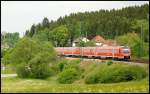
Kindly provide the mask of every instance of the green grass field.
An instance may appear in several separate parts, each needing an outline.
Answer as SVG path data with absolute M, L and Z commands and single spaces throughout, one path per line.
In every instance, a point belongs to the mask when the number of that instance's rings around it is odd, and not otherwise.
M 57 79 L 57 75 L 55 76 L 50 77 L 45 80 L 33 79 L 24 79 L 16 77 L 13 77 L 1 78 L 1 92 L 4 93 L 75 93 L 73 92 L 80 93 L 85 92 L 90 93 L 94 93 L 98 92 L 103 93 L 116 93 L 114 92 L 121 93 L 142 93 L 148 93 L 149 91 L 149 79 L 148 77 L 144 79 L 137 81 L 124 82 L 118 83 L 100 84 L 85 84 L 83 80 L 84 79 L 80 79 L 76 81 L 72 84 L 62 84 L 58 83 Z M 86 72 L 88 72 L 94 67 L 100 64 L 103 65 L 102 63 L 81 63 L 80 66 L 86 69 Z M 10 67 L 12 66 L 7 66 L 6 70 L 1 72 L 1 74 L 4 73 L 15 73 L 15 71 Z M 144 69 L 148 71 L 149 70 L 149 66 L 147 65 L 143 65 Z
M 55 78 L 50 78 L 46 80 L 28 79 L 23 79 L 16 77 L 12 77 L 8 78 L 1 78 L 1 92 L 4 93 L 20 93 L 18 92 L 25 93 L 39 93 L 37 92 L 44 93 L 49 93 L 47 92 L 56 93 L 54 92 L 61 93 L 59 92 L 63 93 L 72 92 L 70 93 L 77 92 L 105 92 L 126 92 L 130 93 L 134 92 L 141 93 L 148 93 L 149 91 L 149 79 L 147 78 L 139 81 L 123 82 L 119 83 L 105 84 L 93 84 L 89 85 L 85 84 L 59 84 L 54 82 L 56 81 L 49 81 L 51 80 L 55 80 Z

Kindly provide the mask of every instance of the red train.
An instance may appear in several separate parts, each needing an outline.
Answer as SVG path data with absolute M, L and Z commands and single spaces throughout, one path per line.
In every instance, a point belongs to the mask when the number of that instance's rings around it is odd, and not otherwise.
M 55 49 L 58 54 L 58 55 L 73 56 L 80 56 L 87 57 L 102 58 L 109 58 L 124 59 L 129 60 L 131 57 L 131 52 L 130 48 L 121 46 L 105 46 L 101 47 L 56 47 Z

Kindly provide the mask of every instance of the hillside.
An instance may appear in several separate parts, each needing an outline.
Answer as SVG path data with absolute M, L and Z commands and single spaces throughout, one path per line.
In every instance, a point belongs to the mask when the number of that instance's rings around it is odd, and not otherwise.
M 45 17 L 41 23 L 34 24 L 32 25 L 30 30 L 27 30 L 25 36 L 34 38 L 38 39 L 42 41 L 48 41 L 52 43 L 54 47 L 63 47 L 72 46 L 74 40 L 75 40 L 80 37 L 86 37 L 91 40 L 93 38 L 97 35 L 101 35 L 104 39 L 109 40 L 116 40 L 118 44 L 125 46 L 129 46 L 132 50 L 133 54 L 132 53 L 133 57 L 141 57 L 148 58 L 149 52 L 149 7 L 148 3 L 140 6 L 132 6 L 124 8 L 117 10 L 113 9 L 109 11 L 107 10 L 102 10 L 104 9 L 97 11 L 80 13 L 72 13 L 68 16 L 60 17 L 58 20 L 54 21 L 53 20 L 49 21 L 48 18 Z M 92 45 L 92 42 L 88 43 Z
M 125 34 L 129 32 L 133 32 L 134 31 L 139 34 L 141 29 L 140 29 L 138 25 L 135 29 L 135 27 L 138 23 L 137 22 L 143 21 L 146 23 L 148 23 L 149 9 L 149 5 L 147 4 L 140 6 L 134 6 L 123 8 L 119 10 L 117 10 L 113 9 L 109 11 L 107 10 L 102 10 L 90 12 L 78 13 L 72 13 L 68 16 L 61 17 L 56 21 L 51 20 L 50 22 L 46 17 L 45 17 L 41 23 L 33 24 L 31 27 L 31 29 L 26 31 L 26 36 L 30 36 L 31 37 L 41 31 L 46 31 L 49 33 L 54 29 L 62 25 L 66 25 L 66 26 L 70 33 L 70 35 L 69 39 L 71 43 L 76 38 L 80 36 L 86 36 L 86 34 L 88 38 L 91 39 L 97 35 L 99 35 L 98 34 L 107 39 L 113 39 L 116 37 L 114 36 L 119 36 Z M 146 33 L 144 37 L 145 37 L 145 41 L 148 41 L 147 37 L 149 32 L 147 31 L 143 31 Z M 47 36 L 48 40 L 50 40 L 50 36 Z

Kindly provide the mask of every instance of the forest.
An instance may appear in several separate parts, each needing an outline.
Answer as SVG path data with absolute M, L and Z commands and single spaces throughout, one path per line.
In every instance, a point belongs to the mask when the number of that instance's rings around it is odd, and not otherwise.
M 30 37 L 44 41 L 48 41 L 52 42 L 53 46 L 63 47 L 72 46 L 72 42 L 77 38 L 82 37 L 86 37 L 91 40 L 93 38 L 97 35 L 99 35 L 106 39 L 118 40 L 117 41 L 118 44 L 125 46 L 130 46 L 134 53 L 133 54 L 134 57 L 147 57 L 148 59 L 149 49 L 149 4 L 143 4 L 145 5 L 137 6 L 131 6 L 116 10 L 117 9 L 107 10 L 103 10 L 103 9 L 96 11 L 80 13 L 82 12 L 74 13 L 72 13 L 68 16 L 59 17 L 56 21 L 52 21 L 54 20 L 49 21 L 47 17 L 44 18 L 43 21 L 38 23 L 31 26 L 30 30 L 26 30 L 25 36 Z

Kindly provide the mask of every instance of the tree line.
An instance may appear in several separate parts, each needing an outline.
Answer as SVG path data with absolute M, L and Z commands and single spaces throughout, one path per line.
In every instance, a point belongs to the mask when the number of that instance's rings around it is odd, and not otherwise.
M 59 46 L 71 46 L 71 45 L 73 41 L 74 40 L 79 37 L 86 37 L 89 39 L 91 39 L 97 35 L 100 35 L 106 39 L 113 39 L 117 36 L 123 35 L 127 33 L 134 32 L 135 32 L 140 35 L 141 33 L 141 24 L 143 24 L 144 41 L 147 42 L 149 42 L 149 20 L 149 4 L 143 4 L 145 5 L 137 6 L 132 6 L 124 8 L 117 10 L 113 9 L 109 11 L 110 10 L 106 10 L 102 9 L 98 11 L 86 12 L 82 13 L 80 12 L 76 13 L 72 13 L 68 16 L 60 17 L 55 21 L 51 20 L 50 22 L 47 17 L 44 18 L 42 22 L 37 24 L 33 24 L 30 29 L 31 30 L 26 30 L 25 36 L 32 37 L 36 37 L 37 39 L 37 36 L 43 39 L 42 36 L 45 37 L 44 40 L 52 41 L 53 44 Z M 64 31 L 63 33 L 58 35 L 55 33 L 58 33 L 60 29 Z M 59 37 L 62 38 L 62 37 L 66 39 L 59 39 Z M 61 42 L 63 44 L 58 44 Z M 64 36 L 65 33 L 65 38 Z M 52 33 L 53 31 L 53 35 Z
M 2 31 L 1 36 L 1 44 L 3 45 L 7 44 L 9 47 L 13 47 L 16 42 L 20 39 L 19 34 L 18 32 L 11 33 L 7 32 L 3 33 Z

